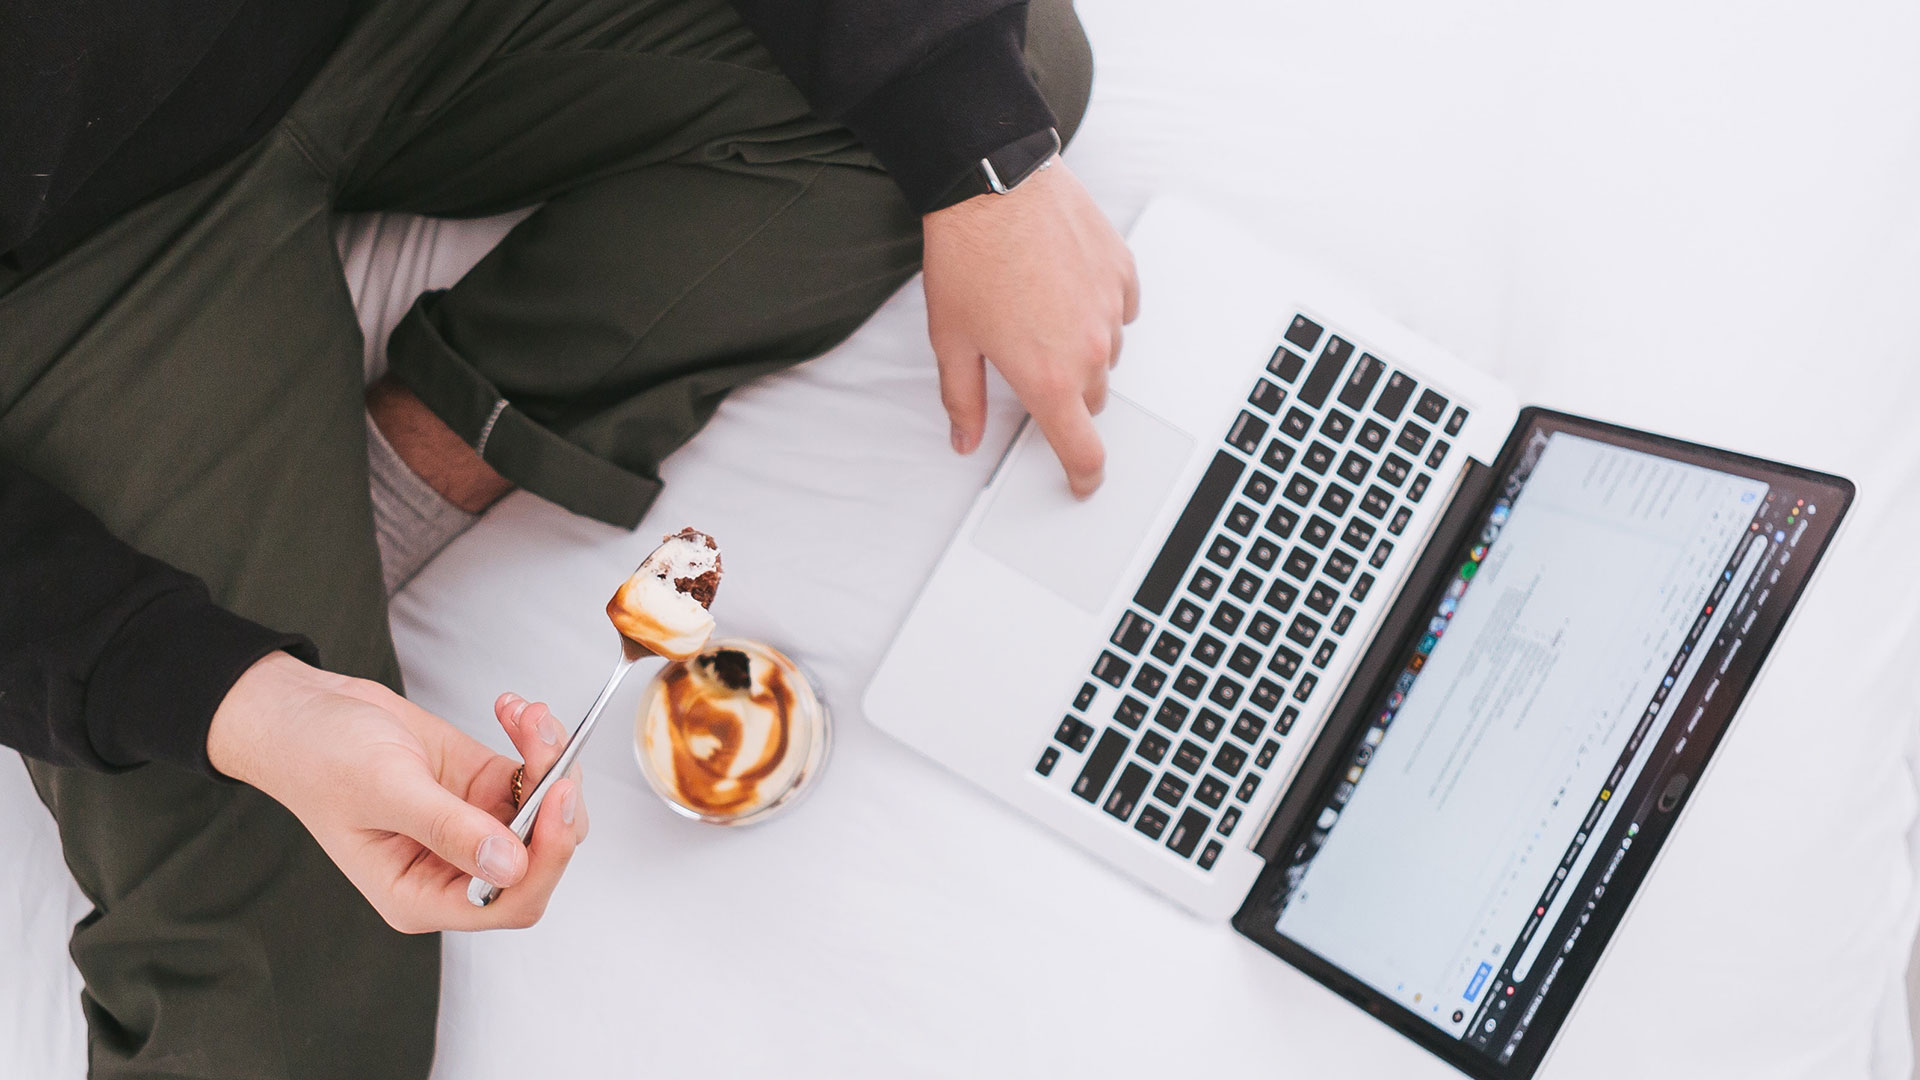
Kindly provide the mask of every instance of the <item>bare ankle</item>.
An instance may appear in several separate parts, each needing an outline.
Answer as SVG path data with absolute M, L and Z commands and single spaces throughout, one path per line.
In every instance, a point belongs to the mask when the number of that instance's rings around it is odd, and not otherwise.
M 388 374 L 367 388 L 365 405 L 373 421 L 407 467 L 452 504 L 469 513 L 480 513 L 513 489 L 514 485 L 499 473 L 403 384 Z

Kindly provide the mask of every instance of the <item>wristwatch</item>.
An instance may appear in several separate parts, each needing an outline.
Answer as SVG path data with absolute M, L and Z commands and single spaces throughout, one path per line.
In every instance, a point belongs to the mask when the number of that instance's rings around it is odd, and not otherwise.
M 938 202 L 934 210 L 943 209 L 975 196 L 987 194 L 1007 194 L 1034 174 L 1051 166 L 1062 146 L 1057 130 L 1050 127 L 1006 144 L 979 160 Z

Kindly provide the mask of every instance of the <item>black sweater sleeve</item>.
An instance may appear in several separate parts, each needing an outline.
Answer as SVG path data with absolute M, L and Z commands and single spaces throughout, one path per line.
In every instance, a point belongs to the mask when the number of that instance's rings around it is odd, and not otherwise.
M 36 477 L 0 459 L 0 743 L 51 763 L 111 771 L 160 760 L 217 776 L 207 758 L 206 737 L 214 711 L 238 677 L 257 659 L 281 648 L 314 663 L 318 655 L 306 638 L 271 631 L 214 605 L 200 580 L 141 553 L 112 536 L 97 518 Z
M 1016 0 L 732 0 L 742 16 L 821 117 L 846 124 L 887 168 L 917 212 L 926 212 L 983 156 L 1021 137 L 1057 124 L 1024 61 L 1027 3 Z

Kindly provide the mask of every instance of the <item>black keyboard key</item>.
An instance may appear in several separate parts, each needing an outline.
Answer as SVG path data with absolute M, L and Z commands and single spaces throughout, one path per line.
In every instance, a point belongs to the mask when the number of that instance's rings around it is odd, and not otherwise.
M 1168 772 L 1162 776 L 1153 793 L 1155 798 L 1172 806 L 1177 806 L 1184 797 L 1189 787 L 1189 782 Z
M 1416 477 L 1407 490 L 1406 494 L 1409 501 L 1416 503 L 1420 501 L 1428 489 L 1432 478 L 1428 474 L 1422 473 Z
M 1263 538 L 1256 538 L 1247 553 L 1247 562 L 1260 570 L 1271 570 L 1279 555 L 1279 547 Z
M 1242 644 L 1237 646 L 1227 662 L 1229 668 L 1245 677 L 1250 677 L 1258 670 L 1262 655 L 1250 646 Z
M 1066 716 L 1057 728 L 1054 737 L 1056 741 L 1077 752 L 1085 750 L 1093 734 L 1093 728 L 1077 717 Z
M 1341 462 L 1338 471 L 1338 475 L 1348 482 L 1356 485 L 1365 479 L 1370 467 L 1369 460 L 1356 452 L 1348 451 Z
M 1403 484 L 1411 473 L 1412 463 L 1398 454 L 1389 452 L 1382 460 L 1378 474 L 1383 481 L 1396 488 Z
M 1153 628 L 1150 621 L 1132 611 L 1127 611 L 1110 639 L 1111 643 L 1130 654 L 1137 654 L 1145 644 Z
M 1158 696 L 1166 681 L 1166 673 L 1150 663 L 1142 663 L 1132 682 L 1133 687 L 1146 697 L 1150 699 Z
M 1280 746 L 1276 741 L 1268 740 L 1255 757 L 1255 765 L 1263 769 L 1269 767 L 1277 755 Z
M 1140 737 L 1136 751 L 1142 759 L 1157 765 L 1163 760 L 1171 745 L 1171 740 L 1155 731 L 1149 730 Z
M 1248 753 L 1232 741 L 1221 743 L 1214 755 L 1213 766 L 1230 777 L 1237 777 L 1248 759 Z
M 1243 691 L 1243 685 L 1223 674 L 1216 677 L 1213 687 L 1208 696 L 1209 700 L 1224 709 L 1231 709 L 1237 704 Z
M 1295 616 L 1287 631 L 1287 637 L 1303 647 L 1310 646 L 1318 635 L 1321 625 L 1318 621 L 1303 613 Z
M 1249 701 L 1258 708 L 1270 712 L 1280 704 L 1284 688 L 1269 679 L 1261 678 L 1255 685 L 1249 695 Z
M 1216 810 L 1224 800 L 1229 790 L 1228 782 L 1210 774 L 1201 778 L 1193 793 L 1195 801 Z
M 1369 419 L 1362 424 L 1357 441 L 1359 445 L 1372 452 L 1377 452 L 1383 448 L 1390 434 L 1389 429 L 1375 420 Z
M 1238 503 L 1228 514 L 1223 524 L 1225 528 L 1242 537 L 1247 536 L 1259 521 L 1259 515 L 1256 509 L 1243 503 Z
M 1319 645 L 1310 661 L 1314 667 L 1323 668 L 1329 663 L 1335 654 L 1338 643 L 1331 639 L 1326 639 Z
M 1243 570 L 1238 572 L 1229 587 L 1229 593 L 1241 601 L 1249 604 L 1257 600 L 1263 580 L 1253 573 Z
M 1130 819 L 1151 778 L 1151 772 L 1137 764 L 1127 763 L 1103 807 L 1106 812 L 1123 821 Z
M 1314 547 L 1323 549 L 1332 539 L 1335 529 L 1334 523 L 1315 513 L 1310 517 L 1301 535 L 1302 540 Z
M 1307 449 L 1302 460 L 1303 467 L 1323 476 L 1332 465 L 1335 457 L 1335 451 L 1325 443 L 1315 440 Z
M 1175 682 L 1174 688 L 1177 693 L 1190 699 L 1197 699 L 1206 682 L 1206 673 L 1191 665 L 1184 667 Z
M 1209 709 L 1202 707 L 1195 718 L 1191 729 L 1191 733 L 1211 743 L 1224 727 L 1224 719 L 1218 714 Z
M 1370 566 L 1376 569 L 1382 568 L 1392 555 L 1393 543 L 1383 538 L 1375 548 L 1368 561 Z
M 1235 794 L 1236 798 L 1243 802 L 1250 800 L 1256 792 L 1262 777 L 1258 774 L 1249 774 L 1241 783 Z
M 1247 626 L 1247 636 L 1262 645 L 1270 643 L 1278 632 L 1279 626 L 1278 620 L 1264 612 L 1256 611 Z
M 1241 815 L 1240 809 L 1236 807 L 1231 807 L 1220 816 L 1216 826 L 1216 832 L 1222 837 L 1230 837 L 1236 827 Z M 1210 843 L 1209 847 L 1214 845 Z
M 1147 714 L 1148 705 L 1139 699 L 1129 695 L 1124 697 L 1115 710 L 1114 720 L 1130 730 L 1137 730 Z
M 1074 698 L 1073 706 L 1076 710 L 1083 711 L 1091 704 L 1097 693 L 1097 688 L 1091 683 L 1084 683 Z
M 1174 753 L 1172 763 L 1175 767 L 1190 774 L 1197 773 L 1205 762 L 1205 748 L 1190 740 L 1182 742 Z
M 1284 506 L 1277 506 L 1266 521 L 1266 529 L 1283 539 L 1289 538 L 1298 524 L 1299 516 L 1296 512 Z
M 1124 755 L 1129 744 L 1128 736 L 1110 728 L 1103 732 L 1099 741 L 1089 755 L 1081 772 L 1072 785 L 1073 793 L 1089 802 L 1098 802 L 1108 782 Z
M 1135 603 L 1155 616 L 1163 613 L 1207 537 L 1214 520 L 1231 494 L 1246 466 L 1237 458 L 1223 450 L 1217 452 L 1133 598 Z
M 1347 581 L 1357 566 L 1356 558 L 1342 549 L 1335 549 L 1328 557 L 1324 565 L 1325 574 L 1342 584 Z
M 1193 654 L 1193 659 L 1210 668 L 1217 664 L 1225 648 L 1224 643 L 1211 634 L 1203 634 L 1196 645 Z
M 1232 425 L 1226 437 L 1226 441 L 1248 455 L 1255 453 L 1268 430 L 1268 424 L 1250 412 L 1242 410 Z
M 1363 494 L 1360 504 L 1360 509 L 1376 520 L 1382 519 L 1392 504 L 1392 496 L 1388 491 L 1377 485 L 1370 485 L 1368 490 Z
M 1170 632 L 1163 631 L 1156 640 L 1150 652 L 1153 657 L 1161 662 L 1170 666 L 1178 660 L 1184 649 L 1184 641 Z
M 1283 679 L 1292 679 L 1298 671 L 1302 660 L 1301 656 L 1285 646 L 1279 646 L 1268 663 L 1268 667 Z
M 1170 820 L 1169 814 L 1152 804 L 1148 804 L 1141 809 L 1139 818 L 1135 825 L 1136 830 L 1156 840 L 1161 836 Z
M 1393 535 L 1400 535 L 1410 520 L 1412 512 L 1410 508 L 1403 506 L 1396 509 L 1387 526 L 1387 531 Z
M 1323 581 L 1316 581 L 1308 591 L 1305 602 L 1306 606 L 1324 616 L 1330 612 L 1338 599 L 1338 592 Z
M 1217 535 L 1207 550 L 1206 558 L 1224 570 L 1231 567 L 1240 550 L 1240 544 L 1223 535 Z
M 1364 407 L 1385 368 L 1385 364 L 1370 354 L 1364 354 L 1343 385 L 1337 401 L 1356 412 Z
M 1264 720 L 1252 713 L 1243 711 L 1236 720 L 1231 730 L 1233 735 L 1250 746 L 1256 742 L 1264 729 Z
M 1260 378 L 1248 398 L 1248 403 L 1269 415 L 1274 414 L 1285 397 L 1285 393 L 1276 383 Z
M 1444 433 L 1449 436 L 1457 436 L 1462 429 L 1468 417 L 1468 411 L 1463 408 L 1456 407 L 1446 422 L 1443 429 Z
M 1374 526 L 1357 517 L 1349 521 L 1342 535 L 1342 541 L 1357 550 L 1364 550 L 1375 534 Z
M 1245 615 L 1245 611 L 1232 603 L 1222 600 L 1215 610 L 1210 622 L 1212 626 L 1229 636 L 1236 632 Z
M 1336 635 L 1343 635 L 1350 627 L 1356 615 L 1355 609 L 1350 606 L 1343 606 L 1329 625 L 1329 631 Z
M 1212 840 L 1207 843 L 1196 859 L 1196 865 L 1203 870 L 1210 870 L 1217 860 L 1223 849 L 1218 840 Z
M 1430 449 L 1425 460 L 1425 465 L 1430 469 L 1437 469 L 1441 464 L 1450 448 L 1450 444 L 1444 440 L 1437 440 Z
M 1282 346 L 1277 347 L 1267 366 L 1268 371 L 1282 380 L 1290 384 L 1296 380 L 1304 369 L 1305 363 L 1304 358 Z
M 1273 477 L 1256 469 L 1249 477 L 1242 490 L 1243 496 L 1262 506 L 1270 500 L 1279 482 Z
M 1299 714 L 1299 709 L 1289 706 L 1282 713 L 1276 722 L 1275 731 L 1277 735 L 1283 736 L 1289 733 Z M 1257 758 L 1255 763 L 1260 767 L 1265 768 L 1272 760 L 1273 752 L 1278 750 L 1277 744 L 1268 743 Z
M 1329 483 L 1320 500 L 1320 506 L 1337 517 L 1344 516 L 1351 504 L 1353 492 L 1337 483 Z
M 1187 808 L 1168 835 L 1167 846 L 1184 858 L 1191 856 L 1210 824 L 1208 817 L 1197 809 Z
M 1211 600 L 1220 586 L 1222 580 L 1218 573 L 1204 566 L 1195 571 L 1187 586 L 1189 591 L 1204 600 Z
M 1390 421 L 1397 420 L 1404 409 L 1416 385 L 1414 380 L 1400 372 L 1394 371 L 1387 379 L 1384 387 L 1374 405 L 1374 411 Z
M 1431 424 L 1438 424 L 1446 409 L 1449 401 L 1431 388 L 1423 391 L 1414 407 L 1414 412 Z
M 1317 675 L 1310 672 L 1301 676 L 1295 685 L 1293 696 L 1297 701 L 1306 702 L 1317 685 Z
M 1116 688 L 1120 687 L 1130 672 L 1132 665 L 1110 652 L 1103 651 L 1092 670 L 1092 676 Z
M 1262 464 L 1278 473 L 1283 473 L 1292 461 L 1296 451 L 1293 446 L 1279 439 L 1275 439 L 1270 441 L 1261 459 Z
M 1339 379 L 1342 371 L 1352 354 L 1352 345 L 1335 335 L 1328 339 L 1318 358 L 1297 391 L 1298 398 L 1316 410 L 1324 404 L 1330 392 Z
M 1349 592 L 1349 596 L 1356 602 L 1364 602 L 1372 587 L 1375 582 L 1373 575 L 1369 574 L 1362 574 Z
M 1170 620 L 1173 624 L 1183 630 L 1191 631 L 1198 625 L 1204 610 L 1191 601 L 1183 599 L 1175 608 Z
M 1060 752 L 1057 747 L 1049 746 L 1043 752 L 1036 766 L 1036 772 L 1042 776 L 1049 776 L 1060 758 Z
M 1299 597 L 1299 588 L 1283 580 L 1275 580 L 1269 590 L 1264 601 L 1268 605 L 1283 613 L 1289 610 Z M 1301 575 L 1303 581 L 1306 575 L 1311 573 L 1311 566 L 1307 566 L 1306 574 Z
M 1283 572 L 1303 582 L 1309 578 L 1317 561 L 1314 555 L 1303 548 L 1295 546 L 1290 552 L 1282 567 Z
M 1395 440 L 1395 445 L 1412 455 L 1417 455 L 1421 453 L 1432 433 L 1427 428 L 1415 421 L 1410 420 L 1402 425 L 1400 432 Z
M 1354 421 L 1352 417 L 1338 409 L 1330 409 L 1324 417 L 1320 426 L 1321 433 L 1337 444 L 1344 441 L 1353 429 Z
M 1323 332 L 1322 326 L 1308 319 L 1304 315 L 1296 314 L 1284 336 L 1285 340 L 1305 351 L 1312 351 Z
M 1188 707 L 1175 700 L 1169 699 L 1164 701 L 1154 715 L 1154 723 L 1172 732 L 1177 733 L 1182 730 L 1189 713 Z
M 1281 431 L 1296 440 L 1303 439 L 1311 429 L 1312 419 L 1310 414 L 1296 407 L 1289 409 L 1288 413 L 1282 418 L 1279 425 Z

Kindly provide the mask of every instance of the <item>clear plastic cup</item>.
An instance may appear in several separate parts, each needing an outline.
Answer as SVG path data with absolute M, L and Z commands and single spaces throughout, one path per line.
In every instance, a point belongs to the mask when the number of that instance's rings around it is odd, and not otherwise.
M 697 656 L 665 665 L 643 690 L 635 730 L 635 752 L 648 785 L 675 813 L 707 823 L 738 826 L 766 820 L 795 803 L 823 768 L 832 736 L 828 709 L 804 671 L 786 655 L 767 644 L 739 639 L 715 640 Z M 716 658 L 728 651 L 746 656 L 751 685 L 743 692 L 727 686 L 716 674 Z M 740 661 L 731 658 L 732 670 L 737 674 Z

